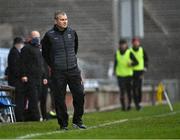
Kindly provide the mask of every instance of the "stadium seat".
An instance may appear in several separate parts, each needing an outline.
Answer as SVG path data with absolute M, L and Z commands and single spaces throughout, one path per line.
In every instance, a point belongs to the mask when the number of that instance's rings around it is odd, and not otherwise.
M 0 94 L 0 122 L 9 122 L 13 123 L 16 122 L 14 110 L 15 105 L 13 103 L 12 105 L 11 97 L 6 94 L 6 92 L 1 91 Z

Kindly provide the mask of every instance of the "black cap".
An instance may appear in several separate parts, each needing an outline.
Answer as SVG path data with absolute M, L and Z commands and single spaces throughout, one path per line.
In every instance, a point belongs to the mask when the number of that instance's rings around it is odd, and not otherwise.
M 17 44 L 24 43 L 24 42 L 23 38 L 19 37 L 15 37 L 17 38 L 14 38 L 13 44 Z
M 119 45 L 126 44 L 127 42 L 127 40 L 125 39 L 120 39 L 119 41 Z

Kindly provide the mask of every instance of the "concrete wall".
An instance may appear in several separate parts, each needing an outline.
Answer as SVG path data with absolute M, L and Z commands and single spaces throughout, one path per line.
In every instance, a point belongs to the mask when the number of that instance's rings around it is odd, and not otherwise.
M 98 111 L 108 110 L 116 108 L 120 108 L 119 93 L 119 92 L 117 89 L 113 90 L 104 90 L 100 89 L 102 90 L 86 90 L 85 93 L 85 112 L 89 112 Z M 143 90 L 142 105 L 154 105 L 155 103 L 156 98 L 155 93 L 155 89 L 154 91 L 153 87 L 147 86 L 148 87 L 144 87 Z M 72 96 L 70 92 L 67 92 L 66 97 L 66 101 L 67 107 L 69 112 L 73 112 L 72 97 Z M 48 101 L 48 105 L 47 103 L 48 111 L 51 109 L 50 106 L 50 100 L 49 98 Z M 133 99 L 132 101 L 132 106 L 134 106 Z M 127 96 L 125 100 L 127 101 Z M 48 97 L 50 98 L 50 96 Z

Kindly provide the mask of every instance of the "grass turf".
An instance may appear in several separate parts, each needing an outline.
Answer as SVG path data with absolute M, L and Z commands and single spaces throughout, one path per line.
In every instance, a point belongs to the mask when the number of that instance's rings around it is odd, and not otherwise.
M 157 116 L 157 115 L 169 113 L 169 109 L 167 105 L 162 105 L 156 106 L 146 107 L 142 110 L 138 112 L 134 110 L 127 112 L 123 112 L 119 109 L 114 110 L 105 112 L 100 112 L 85 114 L 84 119 L 85 124 L 89 127 L 111 122 L 118 120 L 125 119 L 129 119 L 127 122 L 115 124 L 97 128 L 85 130 L 84 131 L 80 130 L 74 130 L 71 125 L 71 120 L 69 123 L 69 131 L 61 133 L 57 133 L 46 135 L 46 132 L 56 131 L 59 127 L 56 120 L 52 120 L 45 122 L 28 122 L 24 123 L 6 124 L 0 124 L 0 138 L 15 138 L 29 134 L 42 133 L 42 135 L 33 137 L 31 138 L 43 138 L 50 139 L 54 138 L 63 139 L 77 138 L 75 139 L 84 138 L 82 139 L 91 138 L 102 139 L 106 138 L 110 139 L 115 138 L 127 138 L 125 139 L 134 138 L 169 138 L 167 139 L 174 138 L 180 138 L 180 103 L 176 103 L 178 104 L 174 104 L 174 108 L 177 113 L 176 114 Z M 140 117 L 142 118 L 138 120 L 134 120 L 134 118 L 138 118 Z

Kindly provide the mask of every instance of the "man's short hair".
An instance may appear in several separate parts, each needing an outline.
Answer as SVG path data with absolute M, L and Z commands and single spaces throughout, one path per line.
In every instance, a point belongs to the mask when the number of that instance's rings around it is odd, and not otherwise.
M 125 39 L 120 39 L 119 41 L 119 45 L 127 44 L 127 40 Z
M 13 45 L 17 44 L 21 44 L 22 43 L 23 44 L 24 43 L 24 39 L 21 37 L 15 37 L 13 43 Z
M 54 19 L 57 19 L 59 15 L 67 15 L 66 12 L 58 10 L 58 12 L 57 10 L 54 14 Z

